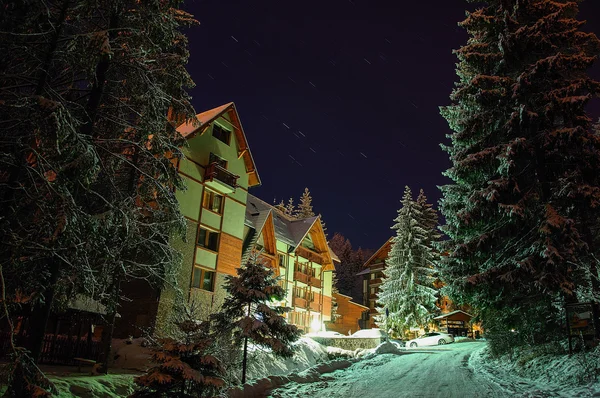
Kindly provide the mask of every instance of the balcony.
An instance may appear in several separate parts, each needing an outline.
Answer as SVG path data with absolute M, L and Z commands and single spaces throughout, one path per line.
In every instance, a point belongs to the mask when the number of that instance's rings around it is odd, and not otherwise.
M 377 299 L 378 297 L 378 293 L 371 293 L 369 296 L 370 299 Z
M 311 302 L 310 303 L 310 309 L 311 311 L 320 312 L 320 305 L 318 301 L 313 301 Z
M 294 296 L 292 301 L 292 305 L 295 307 L 302 308 L 306 308 L 308 304 L 307 305 L 307 300 L 301 297 Z
M 372 279 L 369 281 L 369 285 L 378 285 L 382 283 L 382 279 L 380 278 L 374 278 L 376 279 Z
M 206 168 L 205 175 L 205 184 L 210 187 L 224 193 L 230 193 L 234 192 L 237 185 L 237 180 L 239 176 L 233 174 L 215 162 L 213 162 Z
M 299 271 L 295 271 L 294 274 L 294 280 L 301 282 L 308 285 L 310 277 L 308 277 L 310 276 Z
M 314 287 L 317 288 L 321 288 L 322 284 L 320 279 L 316 277 L 310 276 L 309 279 L 309 284 Z

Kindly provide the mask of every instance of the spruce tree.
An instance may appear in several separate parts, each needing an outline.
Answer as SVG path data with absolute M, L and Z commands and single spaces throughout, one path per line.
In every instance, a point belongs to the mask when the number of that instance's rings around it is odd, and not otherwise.
M 309 189 L 306 187 L 299 201 L 299 205 L 295 211 L 294 217 L 298 219 L 302 219 L 316 216 L 315 215 L 312 205 L 312 198 Z
M 286 292 L 279 284 L 272 270 L 261 263 L 257 253 L 252 253 L 246 265 L 237 269 L 237 276 L 227 276 L 223 287 L 228 293 L 219 313 L 213 315 L 217 332 L 230 334 L 232 338 L 242 349 L 242 383 L 246 382 L 246 376 L 249 342 L 261 347 L 270 349 L 275 355 L 283 357 L 290 357 L 294 354 L 291 344 L 300 337 L 301 331 L 294 325 L 288 324 L 283 316 L 290 308 L 272 304 L 279 301 L 285 300 Z
M 384 270 L 384 276 L 378 296 L 379 314 L 377 321 L 379 325 L 387 329 L 391 328 L 400 334 L 404 334 L 408 329 L 415 327 L 427 327 L 437 310 L 436 304 L 437 292 L 433 287 L 433 281 L 435 253 L 432 247 L 432 218 L 423 193 L 419 197 L 419 202 L 413 200 L 411 189 L 407 185 L 402 201 L 402 206 L 399 210 L 392 229 L 396 231 Z
M 287 204 L 285 206 L 283 213 L 286 216 L 290 218 L 294 218 L 295 216 L 296 211 L 295 206 L 293 200 L 294 199 L 290 197 Z
M 213 350 L 214 341 L 210 333 L 210 323 L 206 321 L 199 321 L 197 317 L 196 305 L 192 303 L 184 307 L 178 319 L 174 321 L 176 328 L 173 336 L 159 339 L 152 355 L 152 361 L 157 364 L 144 374 L 135 378 L 136 390 L 131 398 L 152 397 L 211 397 L 216 396 L 224 385 L 223 374 L 223 369 L 218 358 L 211 354 Z
M 459 83 L 451 96 L 452 104 L 441 111 L 453 131 L 449 136 L 451 144 L 445 148 L 453 165 L 445 174 L 454 181 L 442 188 L 441 211 L 447 221 L 443 231 L 452 239 L 445 248 L 449 253 L 442 264 L 443 278 L 451 297 L 460 304 L 471 304 L 480 311 L 488 336 L 513 336 L 538 342 L 556 332 L 562 319 L 560 304 L 569 301 L 597 299 L 598 285 L 589 275 L 598 275 L 594 259 L 598 251 L 593 232 L 600 207 L 600 139 L 593 134 L 585 108 L 589 100 L 600 91 L 600 85 L 586 74 L 600 50 L 600 42 L 594 34 L 580 31 L 583 22 L 576 20 L 579 1 L 518 0 L 489 0 L 485 6 L 467 15 L 461 24 L 470 36 L 467 44 L 457 51 Z M 577 290 L 597 293 L 586 296 Z M 508 329 L 517 329 L 519 333 L 510 334 Z

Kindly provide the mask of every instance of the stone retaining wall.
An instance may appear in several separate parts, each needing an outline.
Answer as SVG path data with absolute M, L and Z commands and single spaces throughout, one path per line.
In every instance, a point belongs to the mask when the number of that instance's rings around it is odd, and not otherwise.
M 385 338 L 381 337 L 361 338 L 349 336 L 347 337 L 310 337 L 315 341 L 323 345 L 328 346 L 336 347 L 344 349 L 353 351 L 359 348 L 363 349 L 367 349 L 376 348 L 380 344 L 385 341 Z

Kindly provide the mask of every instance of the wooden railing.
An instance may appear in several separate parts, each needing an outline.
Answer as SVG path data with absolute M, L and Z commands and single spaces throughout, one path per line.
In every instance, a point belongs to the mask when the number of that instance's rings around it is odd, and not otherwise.
M 95 360 L 99 358 L 101 347 L 100 341 L 84 337 L 80 337 L 63 335 L 45 334 L 43 341 L 40 363 L 46 364 L 69 365 L 75 364 L 74 358 L 78 357 Z M 0 357 L 7 355 L 9 352 L 9 339 L 10 335 L 7 331 L 0 334 Z M 20 346 L 27 346 L 29 342 L 28 336 L 14 335 L 16 344 Z
M 206 168 L 205 175 L 205 179 L 212 181 L 214 178 L 229 186 L 233 188 L 237 188 L 237 180 L 239 176 L 233 174 L 218 164 L 216 163 L 212 163 Z
M 311 302 L 310 303 L 310 310 L 313 311 L 320 312 L 320 303 L 317 301 L 313 301 Z
M 306 274 L 299 271 L 295 271 L 294 274 L 294 279 L 296 280 L 304 283 L 308 285 L 310 276 Z
M 321 288 L 321 280 L 317 277 L 312 277 L 312 275 L 309 279 L 309 284 L 314 287 L 317 288 Z
M 293 306 L 301 308 L 307 308 L 307 300 L 304 298 L 296 296 L 294 296 L 292 302 Z

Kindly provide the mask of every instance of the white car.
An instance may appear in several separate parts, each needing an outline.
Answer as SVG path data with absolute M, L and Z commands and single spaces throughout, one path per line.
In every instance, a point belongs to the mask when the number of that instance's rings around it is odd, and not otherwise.
M 454 337 L 450 334 L 438 332 L 431 332 L 419 337 L 415 339 L 409 340 L 406 344 L 407 347 L 415 348 L 418 347 L 425 346 L 442 345 L 454 342 Z

